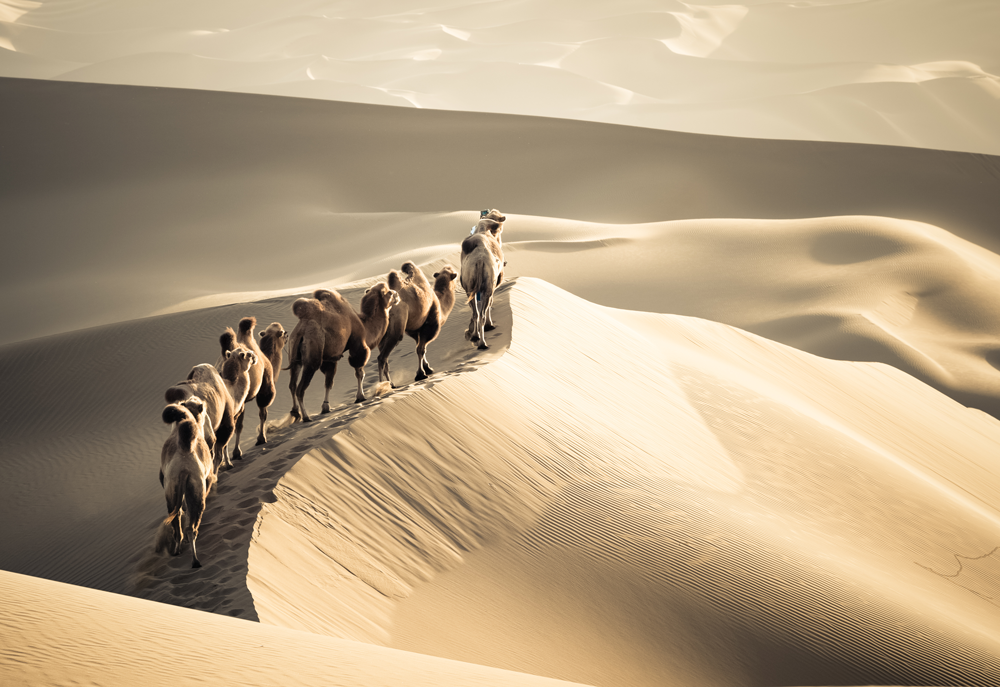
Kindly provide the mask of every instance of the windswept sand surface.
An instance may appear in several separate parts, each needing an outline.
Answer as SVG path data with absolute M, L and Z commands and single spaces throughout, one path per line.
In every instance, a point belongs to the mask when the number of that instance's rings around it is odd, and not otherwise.
M 0 5 L 0 76 L 206 89 L 438 109 L 538 115 L 734 136 L 875 143 L 1000 154 L 1000 60 L 994 39 L 1000 31 L 1000 6 L 980 0 L 813 0 L 809 2 L 636 0 L 555 0 L 419 3 L 384 0 L 377 2 L 158 2 L 135 0 L 38 2 L 11 0 Z
M 1000 296 L 1000 162 L 987 155 L 847 144 L 749 140 L 495 114 L 439 112 L 226 93 L 2 79 L 0 201 L 11 243 L 3 253 L 0 428 L 0 683 L 174 683 L 180 676 L 249 684 L 448 685 L 552 684 L 555 679 L 605 687 L 819 685 L 1000 685 L 1000 458 Z M 165 389 L 218 354 L 218 334 L 247 315 L 293 328 L 292 302 L 303 290 L 334 285 L 355 305 L 367 286 L 409 258 L 431 272 L 458 259 L 458 244 L 486 205 L 504 210 L 508 282 L 499 291 L 488 353 L 465 341 L 465 293 L 428 355 L 436 374 L 412 385 L 416 358 L 408 338 L 392 354 L 394 390 L 375 397 L 375 364 L 368 364 L 368 401 L 354 405 L 354 376 L 341 364 L 331 412 L 306 425 L 289 425 L 288 372 L 279 375 L 270 443 L 253 448 L 257 413 L 248 413 L 243 462 L 224 474 L 210 499 L 198 544 L 204 568 L 193 571 L 188 547 L 176 559 L 152 552 L 153 535 L 166 510 L 157 476 Z M 323 392 L 318 375 L 305 401 L 316 412 Z
M 492 687 L 514 686 L 558 687 L 569 683 L 398 651 L 209 614 L 0 571 L 0 631 L 5 639 L 0 649 L 0 680 L 9 685 L 52 685 L 77 684 L 169 686 L 202 682 L 247 685 L 330 685 L 336 687 L 390 687 L 404 684 L 422 687 L 449 685 Z

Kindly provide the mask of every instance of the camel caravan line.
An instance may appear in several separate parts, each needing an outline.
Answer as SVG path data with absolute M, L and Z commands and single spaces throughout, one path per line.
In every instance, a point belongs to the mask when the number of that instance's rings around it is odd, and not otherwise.
M 172 427 L 161 451 L 160 482 L 164 489 L 168 514 L 157 530 L 155 549 L 179 555 L 183 538 L 190 538 L 194 569 L 201 567 L 195 546 L 207 498 L 221 471 L 233 467 L 232 459 L 241 460 L 240 440 L 246 408 L 254 400 L 260 413 L 256 445 L 266 444 L 268 410 L 276 398 L 276 380 L 281 369 L 289 370 L 293 421 L 311 422 L 302 398 L 317 370 L 325 375 L 325 393 L 321 413 L 330 413 L 329 397 L 339 361 L 346 355 L 357 381 L 356 403 L 367 400 L 362 386 L 372 349 L 377 346 L 379 382 L 394 388 L 389 375 L 389 355 L 406 335 L 414 340 L 417 359 L 415 382 L 434 374 L 426 358 L 427 348 L 440 333 L 455 305 L 457 279 L 466 293 L 472 316 L 464 338 L 486 350 L 485 332 L 495 329 L 492 319 L 493 298 L 505 275 L 501 236 L 506 217 L 495 209 L 481 211 L 479 220 L 461 244 L 461 275 L 447 264 L 429 280 L 415 263 L 410 260 L 365 291 L 358 312 L 336 291 L 321 289 L 292 303 L 292 312 L 299 320 L 290 333 L 275 321 L 261 331 L 259 344 L 254 335 L 258 320 L 252 316 L 241 318 L 235 331 L 228 326 L 219 338 L 222 353 L 215 364 L 196 364 L 185 379 L 166 389 L 162 421 Z M 288 368 L 282 368 L 283 351 L 288 350 Z

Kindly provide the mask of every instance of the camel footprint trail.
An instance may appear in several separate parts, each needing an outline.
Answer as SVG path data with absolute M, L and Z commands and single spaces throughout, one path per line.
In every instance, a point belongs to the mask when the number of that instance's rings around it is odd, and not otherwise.
M 285 474 L 307 453 L 323 450 L 327 444 L 383 405 L 426 392 L 455 375 L 465 374 L 501 356 L 509 345 L 511 325 L 508 297 L 509 285 L 505 284 L 497 291 L 497 328 L 492 335 L 500 345 L 488 351 L 478 351 L 464 338 L 464 325 L 459 317 L 448 319 L 430 351 L 437 372 L 424 381 L 409 383 L 411 372 L 417 365 L 417 354 L 408 346 L 399 347 L 395 355 L 397 369 L 396 390 L 376 397 L 370 390 L 369 400 L 354 404 L 354 384 L 335 384 L 331 395 L 332 413 L 314 416 L 314 422 L 291 424 L 289 415 L 271 425 L 267 443 L 245 449 L 242 460 L 236 460 L 232 469 L 220 473 L 219 480 L 208 499 L 197 543 L 202 568 L 191 570 L 189 543 L 185 540 L 182 550 L 186 555 L 166 556 L 145 548 L 131 558 L 130 594 L 143 598 L 256 621 L 260 620 L 247 581 L 251 549 L 267 514 L 263 505 L 276 503 L 276 490 Z M 337 527 L 340 519 L 337 512 L 324 512 L 322 526 Z M 362 288 L 342 291 L 349 300 L 356 300 Z M 318 407 L 319 387 L 306 402 Z M 288 395 L 278 392 L 277 404 L 288 403 Z M 359 484 L 367 477 L 357 475 Z M 329 561 L 335 569 L 341 564 Z

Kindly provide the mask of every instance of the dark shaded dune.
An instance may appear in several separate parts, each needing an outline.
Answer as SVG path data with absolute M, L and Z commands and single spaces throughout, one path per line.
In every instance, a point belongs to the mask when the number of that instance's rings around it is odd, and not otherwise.
M 991 156 L 896 147 L 717 137 L 547 118 L 425 110 L 242 94 L 0 78 L 0 144 L 4 152 L 0 190 L 10 244 L 0 260 L 0 284 L 11 296 L 1 313 L 12 341 L 77 326 L 83 304 L 74 299 L 73 286 L 103 273 L 93 292 L 120 304 L 101 316 L 120 319 L 145 314 L 159 282 L 188 284 L 192 294 L 262 288 L 262 276 L 295 273 L 296 260 L 276 265 L 265 247 L 270 240 L 303 241 L 322 227 L 329 212 L 451 211 L 490 205 L 512 213 L 620 223 L 704 217 L 789 218 L 841 215 L 870 215 L 920 219 L 1000 253 L 994 218 L 1000 215 L 1000 161 Z M 235 268 L 219 271 L 217 261 L 221 254 Z

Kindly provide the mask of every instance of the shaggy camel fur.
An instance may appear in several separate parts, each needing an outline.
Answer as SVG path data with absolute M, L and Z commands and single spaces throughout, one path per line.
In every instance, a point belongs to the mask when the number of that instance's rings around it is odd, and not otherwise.
M 193 367 L 187 378 L 168 388 L 165 394 L 166 403 L 181 403 L 192 397 L 198 397 L 204 402 L 206 415 L 206 440 L 214 452 L 214 469 L 217 474 L 220 465 L 226 460 L 228 445 L 235 429 L 233 400 L 221 376 L 214 366 L 204 363 Z
M 174 425 L 161 451 L 161 466 L 160 477 L 166 498 L 168 515 L 159 528 L 156 541 L 156 551 L 160 552 L 169 545 L 172 555 L 178 555 L 183 537 L 182 525 L 183 511 L 187 509 L 189 533 L 193 558 L 192 568 L 201 568 L 196 549 L 196 542 L 205 506 L 205 500 L 216 480 L 211 453 L 205 438 L 207 419 L 204 403 L 197 397 L 191 397 L 182 404 L 174 403 L 165 406 L 162 415 L 163 422 Z
M 225 351 L 220 374 L 233 402 L 234 430 L 236 447 L 233 452 L 233 458 L 239 459 L 242 455 L 239 451 L 239 435 L 238 430 L 241 426 L 239 421 L 245 409 L 246 402 L 252 382 L 250 372 L 257 360 L 257 355 L 252 351 L 241 345 L 237 345 L 234 349 Z M 222 467 L 229 468 L 234 467 L 228 455 L 224 454 Z
M 312 298 L 299 298 L 293 305 L 293 313 L 300 319 L 289 336 L 289 355 L 290 387 L 293 403 L 290 415 L 305 422 L 312 420 L 304 407 L 303 396 L 315 372 L 320 369 L 325 375 L 325 392 L 322 413 L 330 412 L 329 396 L 338 362 L 346 351 L 349 363 L 355 370 L 357 385 L 356 403 L 366 399 L 363 389 L 364 367 L 370 356 L 370 348 L 380 341 L 387 328 L 390 309 L 399 302 L 399 296 L 383 282 L 378 282 L 366 291 L 362 299 L 360 314 L 356 313 L 347 301 L 338 293 L 322 289 L 315 291 Z
M 387 277 L 388 286 L 399 294 L 400 303 L 391 309 L 386 333 L 379 342 L 378 368 L 380 381 L 388 381 L 392 387 L 389 369 L 389 355 L 402 339 L 404 332 L 416 341 L 417 365 L 415 380 L 419 381 L 434 373 L 426 359 L 426 348 L 438 335 L 454 305 L 454 280 L 458 275 L 449 264 L 433 276 L 437 280 L 433 288 L 420 269 L 411 260 L 401 265 L 401 271 L 392 270 Z M 451 276 L 439 279 L 439 275 L 447 273 Z M 440 296 L 437 290 L 440 283 Z
M 501 234 L 503 227 L 503 222 L 485 217 L 478 222 L 473 234 L 462 241 L 461 274 L 461 285 L 468 295 L 468 301 L 473 314 L 465 337 L 478 345 L 479 350 L 489 348 L 485 341 L 485 332 L 494 328 L 491 313 L 494 292 L 503 279 L 503 268 L 505 264 L 503 256 Z M 505 216 L 496 214 L 505 221 Z
M 260 421 L 256 443 L 257 446 L 266 443 L 266 424 L 268 409 L 275 397 L 274 373 L 270 359 L 264 355 L 254 337 L 254 328 L 256 324 L 256 318 L 251 316 L 241 319 L 235 334 L 230 327 L 219 337 L 223 355 L 237 346 L 242 346 L 254 353 L 256 361 L 249 370 L 250 384 L 246 399 L 247 403 L 255 400 L 258 408 Z M 236 425 L 233 458 L 239 460 L 242 456 L 240 441 L 243 425 L 244 413 L 240 412 L 236 414 Z M 224 364 L 224 360 L 220 357 L 219 364 Z

